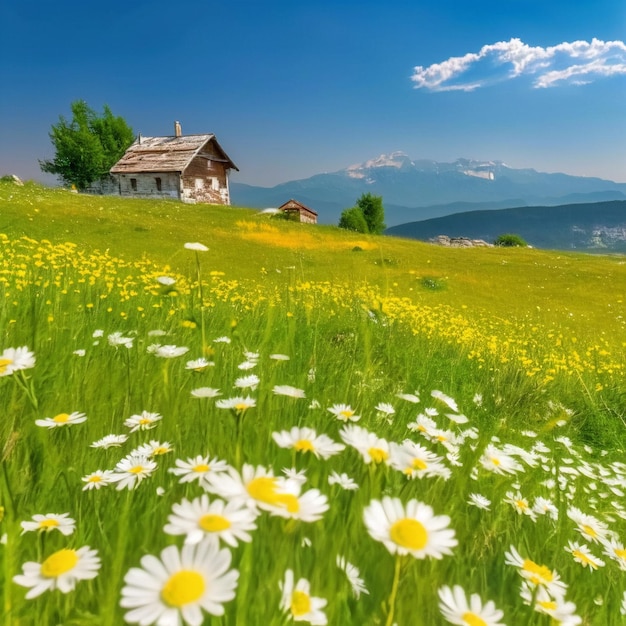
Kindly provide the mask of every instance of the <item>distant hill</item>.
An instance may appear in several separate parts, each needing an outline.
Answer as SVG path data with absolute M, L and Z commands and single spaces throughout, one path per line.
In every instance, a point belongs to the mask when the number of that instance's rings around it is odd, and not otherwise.
M 514 169 L 499 161 L 479 161 L 459 159 L 452 163 L 443 163 L 427 160 L 412 160 L 403 152 L 395 152 L 331 173 L 318 174 L 306 179 L 287 182 L 271 187 L 258 187 L 230 181 L 231 200 L 234 205 L 260 208 L 277 207 L 292 197 L 317 211 L 321 223 L 337 224 L 342 210 L 353 206 L 360 194 L 369 192 L 383 197 L 387 224 L 391 226 L 469 210 L 497 209 L 525 206 L 545 206 L 618 200 L 626 200 L 626 184 L 595 178 L 543 173 L 530 169 Z
M 626 252 L 626 200 L 617 201 L 549 206 L 521 207 L 508 209 L 471 211 L 398 225 L 387 229 L 386 234 L 396 236 L 427 241 L 439 235 L 480 239 L 491 242 L 500 234 L 513 233 L 520 235 L 533 247 L 549 249 Z

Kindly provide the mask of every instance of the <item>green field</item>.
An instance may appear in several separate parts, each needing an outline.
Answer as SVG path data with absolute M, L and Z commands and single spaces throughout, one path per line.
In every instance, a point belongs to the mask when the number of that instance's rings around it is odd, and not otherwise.
M 78 195 L 29 184 L 0 183 L 0 396 L 5 414 L 1 422 L 0 623 L 10 625 L 226 624 L 277 625 L 293 621 L 349 625 L 617 624 L 626 623 L 626 464 L 622 461 L 626 438 L 626 258 L 522 249 L 453 249 L 278 220 L 248 209 Z M 482 599 L 482 606 L 445 590 L 457 585 Z M 91 445 L 112 434 L 124 436 L 117 446 Z M 186 246 L 199 241 L 208 251 Z

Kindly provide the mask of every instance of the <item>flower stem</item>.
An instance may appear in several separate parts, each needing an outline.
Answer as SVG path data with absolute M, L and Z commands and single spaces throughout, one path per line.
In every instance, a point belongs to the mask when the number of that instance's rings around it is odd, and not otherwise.
M 402 557 L 397 553 L 395 562 L 394 577 L 391 592 L 389 598 L 389 606 L 387 618 L 384 626 L 392 626 L 394 617 L 395 605 L 398 588 L 399 584 L 401 563 Z

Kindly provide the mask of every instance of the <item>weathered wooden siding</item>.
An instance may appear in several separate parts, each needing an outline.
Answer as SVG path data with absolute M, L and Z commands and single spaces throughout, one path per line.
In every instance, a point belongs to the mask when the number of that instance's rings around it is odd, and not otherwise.
M 185 170 L 182 177 L 182 198 L 183 202 L 221 204 L 226 205 L 230 204 L 228 178 L 228 173 L 222 161 L 217 161 L 210 157 L 219 155 L 203 152 L 193 159 Z

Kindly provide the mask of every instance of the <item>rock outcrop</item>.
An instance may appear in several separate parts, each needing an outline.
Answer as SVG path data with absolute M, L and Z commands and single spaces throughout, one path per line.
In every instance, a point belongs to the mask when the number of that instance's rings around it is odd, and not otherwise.
M 430 239 L 429 242 L 439 245 L 449 247 L 460 247 L 464 248 L 477 247 L 492 247 L 494 245 L 480 239 L 472 239 L 465 237 L 451 237 L 444 235 L 440 235 Z

